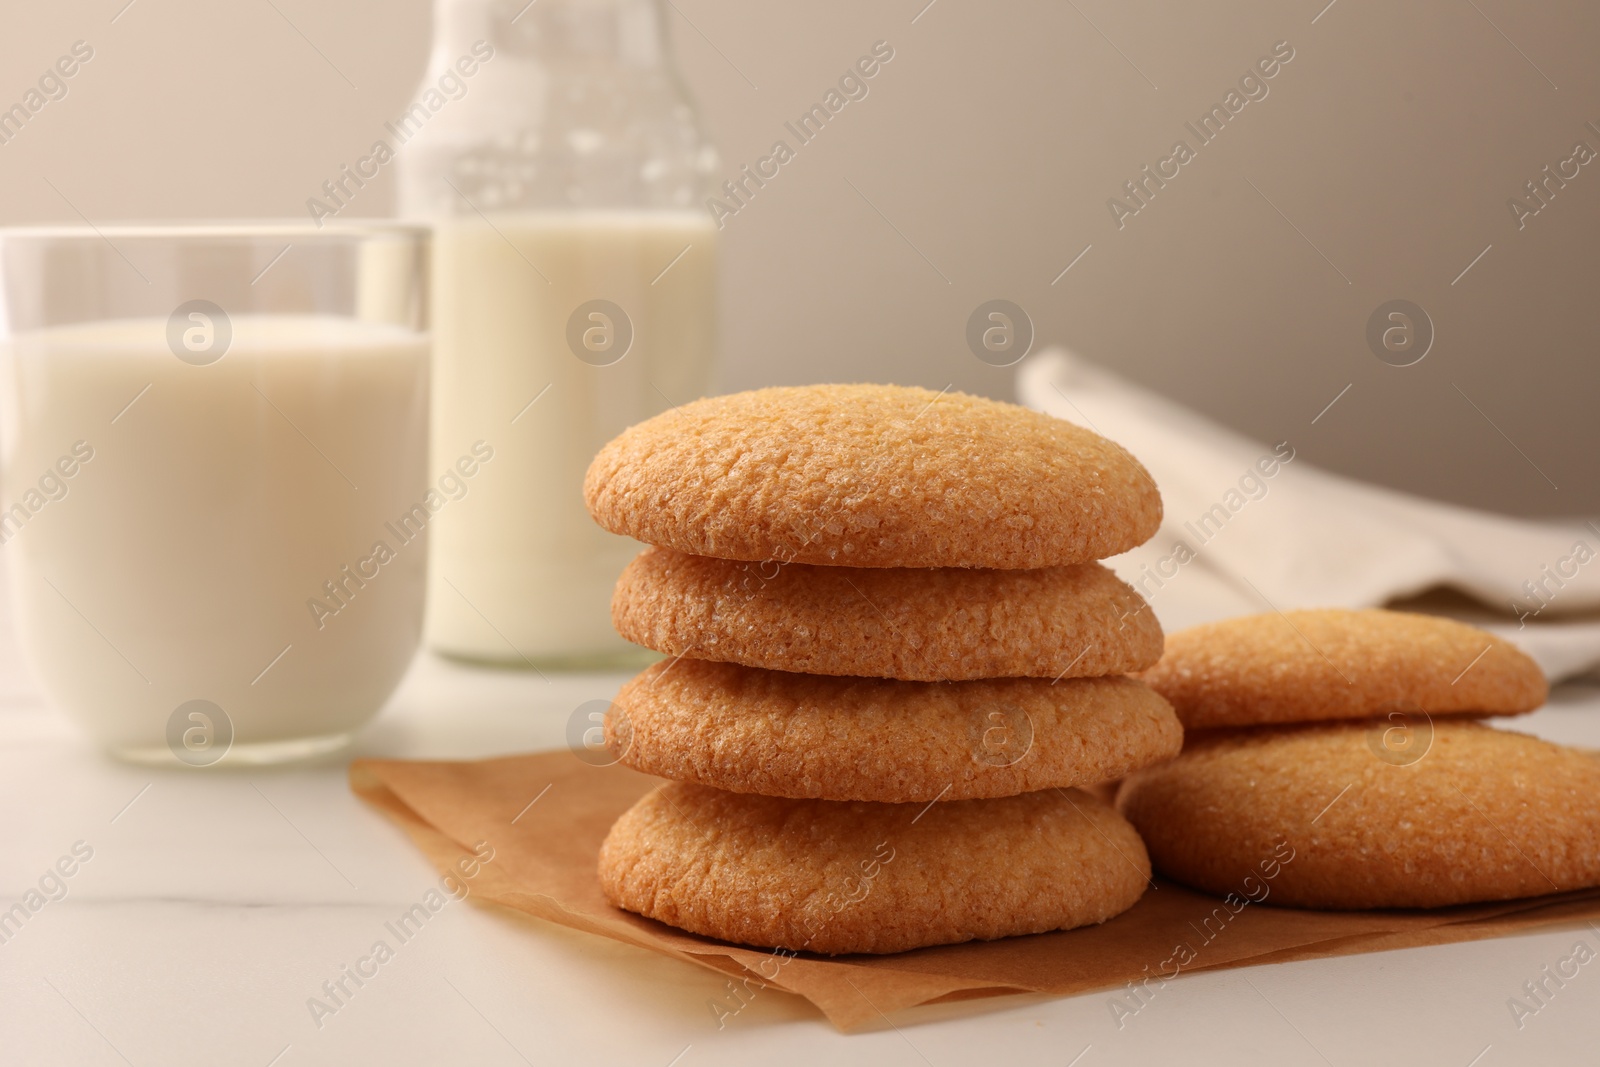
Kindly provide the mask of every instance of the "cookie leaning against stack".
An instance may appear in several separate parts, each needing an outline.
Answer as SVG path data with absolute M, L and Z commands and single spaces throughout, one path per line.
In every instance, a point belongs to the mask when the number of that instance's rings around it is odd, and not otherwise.
M 1080 790 L 1175 755 L 1183 732 L 1169 704 L 1130 674 L 1159 660 L 1163 634 L 1143 599 L 1096 562 L 1148 540 L 1160 522 L 1160 497 L 1144 468 L 1118 446 L 1074 425 L 1000 402 L 910 388 L 852 385 L 772 389 L 698 401 L 633 427 L 600 451 L 585 480 L 586 504 L 601 526 L 649 543 L 618 581 L 612 617 L 624 637 L 671 656 L 626 684 L 606 718 L 607 745 L 625 765 L 671 779 L 619 819 L 600 850 L 600 884 L 614 904 L 696 933 L 749 944 L 826 953 L 881 952 L 1099 923 L 1133 905 L 1148 884 L 1149 862 L 1137 832 L 1108 805 Z
M 1470 716 L 1522 714 L 1543 704 L 1548 687 L 1537 665 L 1512 645 L 1472 626 L 1435 617 L 1376 611 L 1295 611 L 1236 619 L 1183 631 L 1170 639 L 1165 657 L 1143 677 L 1172 702 L 1191 735 L 1178 760 L 1131 775 L 1122 785 L 1117 804 L 1146 840 L 1157 869 L 1175 879 L 1220 895 L 1241 890 L 1260 864 L 1287 843 L 1293 858 L 1279 866 L 1266 896 L 1277 903 L 1326 908 L 1426 907 L 1512 898 L 1600 885 L 1600 759 L 1544 741 L 1470 721 Z

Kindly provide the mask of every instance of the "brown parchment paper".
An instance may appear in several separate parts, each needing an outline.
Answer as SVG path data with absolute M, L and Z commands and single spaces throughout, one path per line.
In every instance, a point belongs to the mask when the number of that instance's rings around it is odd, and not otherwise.
M 1220 900 L 1159 879 L 1133 909 L 1097 927 L 926 949 L 885 956 L 788 956 L 696 936 L 613 907 L 599 890 L 595 869 L 599 846 L 614 820 L 660 780 L 618 766 L 594 768 L 565 750 L 471 762 L 355 761 L 349 770 L 354 791 L 396 821 L 442 872 L 452 869 L 481 840 L 492 844 L 495 856 L 469 880 L 471 894 L 560 924 L 645 947 L 743 980 L 805 996 L 843 1031 L 878 1022 L 897 1010 L 934 1002 L 1026 992 L 1065 994 L 1108 989 L 1205 969 L 1314 958 L 1495 937 L 1542 926 L 1600 918 L 1600 890 L 1425 911 L 1320 912 L 1251 904 L 1234 913 Z

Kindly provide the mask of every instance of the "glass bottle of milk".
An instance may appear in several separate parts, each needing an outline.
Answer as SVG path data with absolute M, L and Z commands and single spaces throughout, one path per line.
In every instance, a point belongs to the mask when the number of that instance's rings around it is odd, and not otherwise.
M 700 396 L 707 387 L 714 342 L 717 249 L 715 224 L 702 208 L 718 158 L 704 136 L 667 50 L 661 0 L 436 0 L 434 44 L 428 71 L 414 106 L 393 124 L 404 215 L 434 220 L 432 464 L 438 477 L 484 441 L 495 453 L 463 498 L 433 518 L 426 637 L 437 652 L 512 665 L 599 666 L 632 655 L 610 625 L 609 602 L 615 579 L 639 546 L 591 523 L 580 496 L 583 473 L 600 445 L 634 422 Z

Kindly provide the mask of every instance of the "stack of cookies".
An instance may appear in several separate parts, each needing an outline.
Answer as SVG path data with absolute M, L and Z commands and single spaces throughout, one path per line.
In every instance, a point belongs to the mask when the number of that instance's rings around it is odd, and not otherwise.
M 1080 427 L 1008 404 L 912 388 L 859 385 L 771 389 L 698 401 L 633 427 L 600 451 L 585 480 L 586 504 L 601 526 L 649 544 L 618 581 L 612 617 L 624 637 L 669 656 L 624 686 L 606 719 L 607 744 L 625 765 L 670 779 L 617 821 L 600 852 L 600 883 L 616 905 L 702 935 L 790 951 L 879 953 L 1098 923 L 1132 906 L 1150 881 L 1149 857 L 1133 827 L 1088 788 L 1176 755 L 1183 732 L 1169 704 L 1130 673 L 1152 666 L 1163 650 L 1161 628 L 1139 595 L 1096 562 L 1148 540 L 1160 523 L 1160 497 L 1146 470 L 1120 447 Z
M 1160 873 L 1218 895 L 1233 893 L 1290 905 L 1331 909 L 1425 907 L 1507 899 L 1600 885 L 1600 760 L 1588 754 L 1474 721 L 1477 717 L 1525 713 L 1543 704 L 1548 686 L 1537 665 L 1513 645 L 1477 628 L 1442 618 L 1393 612 L 1323 610 L 1249 616 L 1185 630 L 1169 639 L 1164 659 L 1143 678 L 1174 705 L 1190 735 L 1179 759 L 1132 775 L 1119 789 L 1118 807 L 1140 831 Z

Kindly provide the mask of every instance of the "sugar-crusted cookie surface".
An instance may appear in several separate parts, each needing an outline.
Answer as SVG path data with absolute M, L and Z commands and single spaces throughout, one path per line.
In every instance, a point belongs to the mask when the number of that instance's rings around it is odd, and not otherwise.
M 1180 882 L 1217 894 L 1244 893 L 1243 882 L 1287 842 L 1293 856 L 1270 881 L 1268 903 L 1335 909 L 1439 906 L 1546 894 L 1600 884 L 1600 759 L 1531 737 L 1460 719 L 1417 718 L 1224 731 L 1194 735 L 1178 760 L 1132 774 L 1118 791 L 1117 806 L 1142 833 L 1157 870 Z M 1414 731 L 1406 738 L 1389 735 L 1394 729 Z
M 693 401 L 634 426 L 603 447 L 588 470 L 583 493 L 592 516 L 608 530 L 689 553 L 731 559 L 874 567 L 937 567 L 1034 568 L 1088 562 L 1125 552 L 1155 534 L 1161 515 L 1160 497 L 1147 471 L 1122 448 L 1084 428 L 1022 407 L 956 393 L 883 385 L 822 385 L 766 389 Z
M 793 674 L 684 658 L 653 665 L 623 687 L 606 719 L 606 745 L 625 764 L 643 772 L 738 792 L 797 798 L 904 803 L 1006 796 L 1028 791 L 1100 783 L 1177 754 L 1183 732 L 1168 704 L 1141 683 L 1125 677 L 1062 680 L 1012 679 L 950 683 L 928 683 Z
M 692 555 L 665 548 L 647 548 L 622 572 L 612 602 L 613 622 L 622 637 L 660 652 L 795 672 L 929 681 L 1013 677 L 1091 677 L 1135 671 L 1154 665 L 1162 651 L 1162 631 L 1154 613 L 1137 593 L 1099 563 L 1033 570 L 857 568 L 731 561 Z
M 1197 626 L 1167 636 L 1163 658 L 1141 677 L 1171 702 L 1187 727 L 1196 728 L 1361 718 L 1392 712 L 1511 714 L 1532 711 L 1544 702 L 1549 688 L 1537 664 L 1514 645 L 1473 626 L 1440 617 L 1381 610 L 1328 610 L 1260 614 Z
M 599 873 L 603 891 L 618 906 L 698 934 L 750 945 L 829 954 L 897 952 L 924 946 L 1041 932 L 1101 922 L 1133 906 L 1149 882 L 1148 858 L 1136 832 L 1110 806 L 1082 792 L 1054 790 L 1008 798 L 922 806 L 794 800 L 727 793 L 697 785 L 670 783 L 645 796 L 616 822 L 600 850 Z

